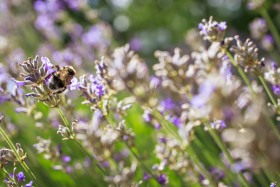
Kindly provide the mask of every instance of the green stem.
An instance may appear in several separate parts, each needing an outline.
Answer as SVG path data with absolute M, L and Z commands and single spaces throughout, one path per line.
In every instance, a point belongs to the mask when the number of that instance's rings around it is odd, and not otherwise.
M 132 154 L 137 160 L 140 164 L 144 171 L 153 177 L 153 180 L 154 178 L 157 182 L 157 178 L 150 170 L 142 161 L 139 157 L 131 148 L 127 143 L 126 141 L 125 143 L 126 147 L 129 149 Z M 135 147 L 134 147 L 135 149 L 137 148 Z
M 270 31 L 273 36 L 275 41 L 279 51 L 280 49 L 280 37 L 276 27 L 275 26 L 269 15 L 266 10 L 266 8 L 265 10 L 264 8 L 260 10 L 260 14 L 263 16 L 266 21 Z
M 167 131 L 167 132 L 172 134 L 178 141 L 182 142 L 182 138 L 181 138 L 176 130 L 172 127 L 175 126 L 168 121 L 161 115 L 159 111 L 155 110 L 152 113 L 156 118 L 162 125 Z M 196 156 L 193 149 L 192 149 L 191 145 L 188 145 L 189 149 L 187 149 L 187 152 L 190 158 L 197 166 L 201 171 L 205 177 L 209 180 L 211 186 L 216 186 L 211 177 L 205 169 L 201 164 L 196 158 Z
M 12 149 L 15 154 L 17 158 L 19 163 L 21 164 L 24 169 L 29 175 L 35 183 L 37 186 L 41 186 L 39 182 L 33 173 L 29 168 L 26 163 L 22 160 L 20 156 L 17 152 L 17 150 L 15 146 L 14 146 L 12 142 L 6 134 L 4 130 L 0 127 L 0 132 L 3 136 L 6 141 L 11 149 Z
M 57 109 L 63 121 L 66 126 L 66 128 L 67 126 L 71 133 L 72 131 L 72 130 L 67 120 L 59 107 L 58 105 Z
M 267 85 L 265 81 L 261 75 L 258 76 L 258 77 L 266 91 L 271 101 L 277 110 L 278 112 L 278 107 L 276 102 L 272 94 Z
M 206 169 L 204 168 L 196 157 L 195 152 L 192 148 L 190 144 L 188 147 L 189 147 L 188 152 L 187 150 L 189 157 L 190 155 L 191 160 L 193 160 L 196 165 L 200 170 L 208 181 L 210 182 L 210 186 L 211 186 L 215 187 L 216 185 L 214 181 L 213 182 L 212 178 Z
M 265 115 L 266 119 L 268 122 L 271 128 L 272 128 L 276 135 L 279 141 L 280 141 L 280 134 L 276 126 L 273 121 L 272 121 L 270 117 L 267 113 L 267 112 L 262 109 L 261 109 L 263 114 Z
M 2 167 L 2 170 L 10 181 L 12 182 L 16 182 L 15 181 L 9 174 L 4 167 L 3 169 Z
M 181 142 L 182 140 L 182 139 L 178 134 L 175 128 L 174 128 L 175 126 L 168 121 L 162 116 L 158 110 L 153 110 L 152 113 L 154 116 L 160 123 L 167 132 L 172 134 L 175 138 Z
M 261 75 L 257 77 L 260 79 L 260 80 L 268 95 L 270 99 L 277 111 L 278 114 L 279 112 L 279 108 L 271 92 L 262 76 Z M 266 112 L 267 111 L 263 111 L 263 112 L 268 120 L 269 124 L 277 136 L 277 137 L 280 142 L 280 134 L 276 126 L 272 120 L 270 118 Z
M 205 122 L 206 125 L 212 137 L 215 141 L 216 143 L 224 153 L 226 156 L 232 167 L 234 165 L 234 161 L 226 147 L 216 132 L 212 129 L 211 125 L 207 122 Z M 248 182 L 244 176 L 242 172 L 235 171 L 238 175 L 241 180 L 241 181 L 243 184 L 243 186 L 248 186 L 248 187 L 250 186 Z
M 253 89 L 247 77 L 241 68 L 234 59 L 231 54 L 227 51 L 226 53 L 229 58 L 232 62 L 232 63 L 237 69 L 240 75 L 246 84 L 250 89 L 254 97 L 257 99 L 257 97 L 256 93 Z M 262 107 L 260 107 L 262 112 L 264 115 L 270 126 L 273 130 L 277 136 L 280 142 L 280 134 L 276 126 L 267 113 Z M 266 83 L 261 75 L 259 76 L 258 76 L 269 97 L 271 101 L 278 111 L 279 108 L 270 91 Z
M 66 118 L 59 107 L 57 107 L 57 109 L 66 127 L 68 127 L 68 128 L 70 131 L 74 141 L 82 151 L 83 153 L 84 151 L 85 155 L 87 155 L 89 159 L 93 162 L 104 175 L 106 175 L 104 170 L 100 167 L 91 154 L 80 144 L 78 140 L 75 139 L 73 133 L 69 124 Z
M 78 146 L 85 154 L 86 156 L 87 154 L 87 156 L 94 164 L 95 165 L 97 166 L 100 171 L 101 171 L 103 175 L 106 175 L 105 171 L 97 164 L 99 163 L 96 163 L 96 161 L 90 153 L 85 149 L 84 148 L 75 138 L 74 140 L 75 142 Z

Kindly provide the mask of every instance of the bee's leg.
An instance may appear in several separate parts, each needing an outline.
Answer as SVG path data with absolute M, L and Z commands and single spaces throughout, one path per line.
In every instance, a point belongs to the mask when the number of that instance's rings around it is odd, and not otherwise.
M 54 72 L 51 73 L 44 78 L 44 82 L 56 73 Z
M 62 89 L 52 92 L 52 94 L 59 94 L 65 91 L 67 87 L 63 87 Z

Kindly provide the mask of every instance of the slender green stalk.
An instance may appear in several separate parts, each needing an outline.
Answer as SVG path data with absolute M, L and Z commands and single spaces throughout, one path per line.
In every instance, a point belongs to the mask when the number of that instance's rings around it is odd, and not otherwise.
M 278 112 L 278 106 L 272 94 L 267 85 L 265 81 L 261 75 L 258 76 L 258 77 L 266 91 L 271 101 L 277 110 Z
M 129 149 L 132 154 L 137 160 L 140 164 L 144 171 L 153 177 L 153 180 L 154 178 L 157 182 L 157 178 L 150 170 L 143 162 L 139 157 L 131 148 L 127 143 L 126 141 L 125 143 L 126 147 Z M 136 150 L 136 147 L 135 148 Z
M 172 134 L 177 140 L 182 141 L 182 139 L 178 134 L 175 128 L 174 129 L 174 125 L 172 124 L 163 117 L 158 110 L 153 110 L 152 113 L 155 117 L 160 123 L 163 127 L 164 128 L 165 128 L 167 132 Z
M 90 153 L 85 149 L 84 148 L 75 138 L 74 140 L 75 142 L 79 147 L 87 156 L 88 158 L 89 156 L 89 158 L 99 169 L 104 175 L 106 175 L 105 171 L 96 163 L 96 161 Z
M 133 151 L 129 145 L 128 146 L 127 142 L 125 142 L 126 147 L 127 147 L 138 162 L 138 164 L 139 162 L 141 166 L 145 172 L 151 176 L 152 176 L 152 177 L 157 183 L 157 178 L 153 173 L 143 162 L 139 157 L 135 151 Z M 107 115 L 105 115 L 106 119 L 111 126 L 114 127 L 114 121 L 110 118 L 109 114 L 110 112 L 109 110 Z M 138 152 L 139 152 L 136 147 L 134 147 L 137 151 Z
M 207 122 L 205 122 L 206 125 L 212 137 L 220 148 L 224 153 L 226 156 L 232 167 L 234 165 L 234 161 L 226 147 L 216 132 L 212 129 L 211 125 Z M 248 182 L 244 176 L 242 172 L 240 172 L 236 171 L 236 172 L 240 179 L 243 185 L 244 186 L 248 186 L 248 187 L 250 186 Z
M 163 126 L 163 128 L 165 128 L 167 132 L 172 134 L 178 141 L 182 142 L 182 138 L 179 135 L 177 131 L 173 128 L 173 124 L 169 124 L 171 123 L 165 119 L 160 113 L 159 111 L 155 110 L 152 113 Z M 209 180 L 211 186 L 216 186 L 214 182 L 209 174 L 201 164 L 197 158 L 196 157 L 195 153 L 192 148 L 191 145 L 189 145 L 187 151 L 188 154 L 190 158 L 201 171 L 205 177 Z
M 237 69 L 240 75 L 246 84 L 250 89 L 254 97 L 257 98 L 256 92 L 253 89 L 247 77 L 241 68 L 237 63 L 229 52 L 226 52 L 227 55 L 232 62 L 232 63 Z M 273 130 L 277 136 L 277 137 L 280 142 L 280 134 L 276 126 L 267 113 L 262 107 L 260 107 L 262 112 L 264 115 L 270 126 Z M 266 83 L 261 75 L 259 76 L 258 76 L 269 97 L 271 101 L 278 111 L 278 107 L 279 108 L 270 91 Z
M 260 80 L 268 95 L 270 99 L 277 111 L 278 114 L 279 112 L 279 108 L 271 92 L 266 83 L 261 75 L 257 77 L 260 79 Z M 263 111 L 263 112 L 267 118 L 269 123 L 269 124 L 273 130 L 276 134 L 279 141 L 280 141 L 280 134 L 276 126 L 270 118 L 266 112 L 267 111 Z
M 237 63 L 234 59 L 232 55 L 227 51 L 226 53 L 229 58 L 234 66 L 237 68 L 238 72 L 244 81 L 245 83 L 249 88 L 254 96 L 256 96 L 256 94 L 252 87 L 252 86 L 249 80 L 245 74 L 242 69 Z
M 278 48 L 279 51 L 280 49 L 280 40 L 279 31 L 278 33 L 277 29 L 274 24 L 266 10 L 266 8 L 265 10 L 264 8 L 260 10 L 260 14 L 263 16 L 266 21 L 270 31 L 273 36 Z
M 39 182 L 33 173 L 29 168 L 25 162 L 23 161 L 18 153 L 16 148 L 13 144 L 12 142 L 6 134 L 4 130 L 0 127 L 0 132 L 3 136 L 6 141 L 11 149 L 12 149 L 15 154 L 17 158 L 19 163 L 21 164 L 24 169 L 32 179 L 35 183 L 37 186 L 41 186 Z
M 262 113 L 265 115 L 266 119 L 268 122 L 268 123 L 275 133 L 280 143 L 280 134 L 276 126 L 273 121 L 272 121 L 270 117 L 265 110 L 261 109 Z
M 98 167 L 101 172 L 105 175 L 105 171 L 96 163 L 96 161 L 90 153 L 80 144 L 78 140 L 75 139 L 72 130 L 71 132 L 71 128 L 66 118 L 63 113 L 59 107 L 57 107 L 57 109 L 63 121 L 66 126 L 70 131 L 74 141 L 78 146 L 85 154 L 86 155 L 87 155 L 92 162 Z
M 67 120 L 59 107 L 58 105 L 57 109 L 63 121 L 67 128 L 68 127 L 70 131 L 70 133 L 71 131 L 72 133 L 71 128 Z
M 195 153 L 190 144 L 188 147 L 189 148 L 188 151 L 188 155 L 190 156 L 191 160 L 193 160 L 196 165 L 200 170 L 203 174 L 205 178 L 209 181 L 210 185 L 210 186 L 214 187 L 217 186 L 213 180 L 212 179 L 212 178 L 206 169 L 204 168 L 196 157 Z
M 10 181 L 12 182 L 16 182 L 15 181 L 9 174 L 6 170 L 5 168 L 1 168 L 2 170 Z

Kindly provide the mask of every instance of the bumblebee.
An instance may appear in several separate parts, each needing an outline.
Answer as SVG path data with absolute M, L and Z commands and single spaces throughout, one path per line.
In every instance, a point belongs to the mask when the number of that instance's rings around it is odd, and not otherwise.
M 54 66 L 56 67 L 57 71 L 52 73 L 48 76 L 47 75 L 46 80 L 49 79 L 47 84 L 48 88 L 52 91 L 52 94 L 58 94 L 63 92 L 66 90 L 67 86 L 71 84 L 71 81 L 73 77 L 74 77 L 76 73 L 75 69 L 71 66 L 63 66 L 61 69 L 58 65 Z

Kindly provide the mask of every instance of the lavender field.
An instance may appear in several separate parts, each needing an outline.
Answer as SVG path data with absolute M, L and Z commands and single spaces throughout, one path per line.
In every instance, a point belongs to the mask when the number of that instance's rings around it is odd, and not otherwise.
M 280 187 L 280 0 L 59 0 L 0 0 L 0 171 L 0 186 L 17 187 L 156 187 L 162 186 L 169 187 Z

